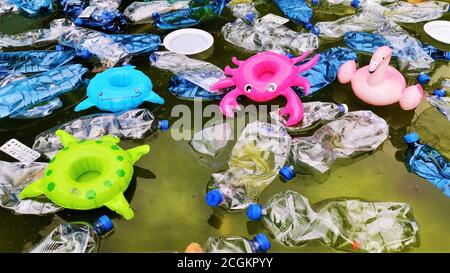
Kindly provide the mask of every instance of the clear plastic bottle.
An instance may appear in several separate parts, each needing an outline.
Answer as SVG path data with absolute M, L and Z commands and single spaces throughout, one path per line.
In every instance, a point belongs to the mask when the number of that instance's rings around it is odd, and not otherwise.
M 32 253 L 94 253 L 99 251 L 101 236 L 107 233 L 113 229 L 113 222 L 105 215 L 98 218 L 93 225 L 83 222 L 73 222 L 61 224 L 55 229 L 42 241 L 28 252 Z
M 227 6 L 229 7 L 232 12 L 234 17 L 238 18 L 245 19 L 250 16 L 256 18 L 260 15 L 258 11 L 256 10 L 254 1 L 252 0 L 234 0 L 230 2 L 229 2 Z
M 155 0 L 157 1 L 145 2 L 134 2 L 126 8 L 123 14 L 129 20 L 134 24 L 141 24 L 148 23 L 152 22 L 152 16 L 154 13 L 163 14 L 176 10 L 185 9 L 189 7 L 189 1 L 179 1 L 172 3 L 166 0 Z
M 420 142 L 420 137 L 415 131 L 404 136 L 404 141 L 408 146 L 406 152 L 406 165 L 409 170 L 432 183 L 437 188 L 443 192 L 446 196 L 450 198 L 450 165 L 446 158 L 444 158 L 441 154 L 431 147 Z
M 253 204 L 248 208 L 247 214 L 251 221 L 262 220 L 267 231 L 279 242 L 287 246 L 300 246 L 317 240 L 336 249 L 353 252 L 371 252 L 375 253 L 386 252 L 398 252 L 410 247 L 418 245 L 419 241 L 418 235 L 419 227 L 413 215 L 410 205 L 404 203 L 390 202 L 374 202 L 358 199 L 340 198 L 324 200 L 311 206 L 307 198 L 294 191 L 288 191 L 283 193 L 279 193 L 270 198 L 264 206 Z
M 88 6 L 77 16 L 74 20 L 75 25 L 99 30 L 104 32 L 111 33 L 123 32 L 127 28 L 128 24 L 124 15 L 120 13 L 118 9 L 108 7 Z
M 17 6 L 23 11 L 29 14 L 30 15 L 35 15 L 41 13 L 45 13 L 51 11 L 53 11 L 53 1 L 51 0 L 10 0 L 13 4 Z
M 260 19 L 246 18 L 249 20 L 245 20 L 238 18 L 236 21 L 225 24 L 222 28 L 222 33 L 225 40 L 230 43 L 236 46 L 253 52 L 272 51 L 282 54 L 287 54 L 293 52 L 299 54 L 308 51 L 315 51 L 319 46 L 319 38 L 315 35 L 311 33 L 298 33 L 282 25 L 272 22 Z
M 224 172 L 213 174 L 207 186 L 207 190 L 206 201 L 209 206 L 215 207 L 219 206 L 228 210 L 240 210 L 245 209 L 248 205 L 256 200 L 261 192 L 275 179 L 279 171 L 285 163 L 291 147 L 291 138 L 288 134 L 283 126 L 278 124 L 271 124 L 260 121 L 256 121 L 248 124 L 242 132 L 232 150 L 230 158 L 228 162 L 229 169 Z
M 446 2 L 436 1 L 427 1 L 420 3 L 410 3 L 403 1 L 397 1 L 393 3 L 384 7 L 383 11 L 383 15 L 388 17 L 395 22 L 404 23 L 415 23 L 429 21 L 438 19 L 448 12 L 450 7 L 450 4 Z
M 447 92 L 442 89 L 439 89 L 435 90 L 432 96 L 427 96 L 427 101 L 441 113 L 450 121 L 450 98 L 449 98 L 445 96 Z
M 2 14 L 11 13 L 15 13 L 19 12 L 19 7 L 16 5 L 10 0 L 0 0 L 0 17 Z
M 268 251 L 271 247 L 270 241 L 263 233 L 256 235 L 254 239 L 252 240 L 247 239 L 240 236 L 214 237 L 210 237 L 205 243 L 203 248 L 204 252 L 209 253 L 264 253 Z

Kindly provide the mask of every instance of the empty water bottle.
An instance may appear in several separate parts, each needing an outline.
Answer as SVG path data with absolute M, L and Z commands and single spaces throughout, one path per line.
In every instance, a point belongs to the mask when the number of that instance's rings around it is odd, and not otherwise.
M 308 199 L 296 192 L 288 191 L 283 193 L 279 193 L 270 198 L 264 206 L 253 204 L 248 208 L 247 215 L 252 220 L 262 220 L 267 231 L 279 242 L 287 246 L 300 246 L 313 241 L 319 241 L 336 249 L 345 251 L 358 252 L 371 252 L 375 253 L 386 252 L 399 252 L 409 247 L 418 246 L 419 241 L 418 234 L 419 227 L 413 215 L 412 209 L 409 204 L 393 202 L 372 202 L 359 199 L 341 198 L 324 200 L 311 206 Z
M 206 128 L 196 133 L 191 140 L 190 145 L 198 152 L 209 155 L 214 156 L 223 148 L 227 145 L 228 142 L 231 138 L 232 131 L 231 126 L 227 123 L 222 123 L 211 127 Z
M 266 20 L 256 19 L 250 22 L 239 18 L 234 22 L 229 22 L 222 27 L 222 33 L 226 41 L 236 46 L 253 52 L 272 51 L 282 54 L 287 54 L 293 52 L 299 54 L 308 51 L 315 51 L 319 46 L 319 38 L 315 35 L 311 33 L 299 33 L 277 23 Z
M 212 237 L 208 238 L 202 250 L 207 253 L 264 253 L 268 251 L 271 247 L 270 240 L 262 233 L 255 236 L 253 240 L 251 240 L 241 237 L 242 236 Z
M 351 6 L 355 8 L 360 8 L 365 7 L 369 5 L 380 4 L 387 3 L 391 3 L 397 0 L 311 0 L 312 5 L 319 5 L 323 6 L 324 5 L 328 6 L 339 5 Z
M 232 12 L 234 17 L 244 19 L 249 18 L 253 19 L 259 17 L 259 13 L 256 9 L 253 0 L 234 0 L 230 2 L 229 2 L 227 6 L 231 9 Z
M 228 162 L 229 168 L 227 171 L 213 174 L 207 186 L 208 192 L 206 196 L 206 201 L 208 205 L 214 207 L 219 206 L 228 210 L 240 210 L 245 209 L 248 205 L 256 200 L 261 192 L 275 179 L 279 171 L 286 161 L 289 154 L 291 143 L 291 138 L 282 125 L 276 124 L 270 124 L 260 121 L 256 121 L 248 124 L 242 132 L 235 145 L 232 150 L 230 158 Z
M 312 29 L 313 25 L 311 24 L 311 20 L 313 17 L 313 11 L 305 0 L 273 0 L 278 6 L 284 14 L 287 17 L 291 20 L 299 24 L 303 24 L 306 29 Z
M 122 2 L 122 0 L 89 0 L 89 4 L 92 6 L 95 6 L 107 8 L 107 7 L 110 8 L 118 9 Z
M 123 32 L 126 28 L 128 24 L 124 15 L 120 13 L 118 9 L 108 7 L 88 6 L 74 19 L 74 23 L 78 26 L 96 29 L 101 31 L 110 33 Z
M 5 72 L 0 72 L 0 87 L 6 86 L 15 81 L 26 78 L 26 76 L 22 74 L 13 72 L 9 73 L 10 72 L 3 73 Z
M 442 91 L 438 89 L 439 90 L 435 90 L 433 96 L 427 96 L 427 101 L 441 113 L 450 121 L 450 98 L 446 97 L 445 96 L 446 92 L 442 92 Z
M 10 0 L 13 4 L 17 6 L 23 11 L 29 14 L 30 15 L 36 15 L 36 14 L 48 12 L 53 10 L 52 0 Z
M 47 71 L 56 68 L 65 64 L 69 62 L 76 56 L 75 51 L 71 50 L 63 51 L 54 51 L 46 50 L 44 51 L 32 50 L 30 51 L 4 52 L 0 52 L 0 73 L 4 72 L 33 73 Z
M 299 137 L 293 138 L 289 162 L 294 164 L 289 166 L 285 166 L 280 172 L 284 179 L 288 180 L 292 179 L 295 174 L 295 167 L 300 167 L 307 166 L 322 173 L 328 171 L 332 163 L 341 158 L 348 158 L 353 157 L 362 153 L 376 150 L 388 137 L 388 125 L 385 120 L 379 117 L 370 111 L 357 111 L 353 112 L 349 112 L 342 117 L 325 125 L 314 132 L 313 136 L 305 137 Z
M 405 23 L 414 23 L 434 20 L 441 17 L 449 11 L 450 5 L 449 3 L 437 1 L 427 1 L 420 3 L 410 3 L 403 1 L 397 1 L 393 3 L 382 8 L 381 6 L 378 8 L 383 9 L 383 15 L 388 17 L 392 20 L 396 22 Z
M 2 14 L 11 13 L 16 13 L 19 11 L 19 7 L 16 5 L 10 0 L 0 0 L 0 17 Z
M 55 134 L 58 129 L 66 131 L 78 139 L 96 139 L 106 135 L 113 135 L 123 139 L 143 139 L 155 133 L 159 130 L 166 131 L 169 129 L 169 120 L 157 119 L 153 113 L 146 109 L 136 109 L 118 113 L 105 113 L 83 116 L 55 127 L 43 132 L 36 136 L 33 146 L 33 149 L 45 155 L 50 159 L 63 147 L 58 136 Z
M 409 170 L 432 183 L 436 187 L 443 192 L 446 196 L 450 198 L 450 165 L 447 159 L 442 156 L 441 154 L 431 147 L 420 142 L 420 137 L 415 131 L 404 136 L 404 141 L 408 146 L 406 152 L 406 165 Z
M 145 2 L 134 2 L 126 8 L 123 14 L 130 21 L 135 24 L 141 24 L 148 23 L 152 22 L 152 15 L 155 13 L 160 14 L 164 14 L 176 10 L 185 9 L 189 7 L 189 1 L 179 1 L 172 3 L 166 0 L 155 0 L 157 1 Z
M 28 252 L 33 253 L 94 253 L 100 250 L 101 236 L 107 233 L 113 229 L 113 222 L 105 215 L 97 219 L 93 225 L 83 222 L 70 222 L 61 224 L 48 235 L 45 239 Z
M 450 77 L 441 77 L 443 78 L 439 78 L 436 83 L 433 84 L 433 88 L 434 92 L 438 92 L 439 93 L 441 97 L 450 94 Z
M 80 87 L 84 82 L 84 75 L 88 70 L 79 64 L 70 65 L 64 66 L 23 79 L 15 81 L 10 84 L 0 88 L 0 118 L 5 117 L 54 98 Z
M 60 98 L 56 97 L 47 101 L 45 101 L 32 107 L 21 110 L 10 115 L 9 117 L 15 119 L 32 119 L 45 117 L 50 115 L 57 109 L 62 108 L 63 104 Z

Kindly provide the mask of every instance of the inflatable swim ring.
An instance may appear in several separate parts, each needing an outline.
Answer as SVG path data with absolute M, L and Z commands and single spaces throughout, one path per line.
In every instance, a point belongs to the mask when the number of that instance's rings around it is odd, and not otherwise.
M 60 139 L 64 148 L 58 152 L 50 162 L 43 177 L 24 188 L 20 194 L 20 198 L 34 197 L 43 194 L 50 200 L 61 207 L 79 210 L 88 210 L 105 206 L 121 215 L 128 220 L 133 218 L 134 214 L 123 194 L 129 185 L 133 174 L 133 164 L 150 151 L 150 147 L 146 145 L 139 146 L 125 151 L 117 145 L 121 140 L 117 137 L 108 135 L 96 140 L 79 140 L 63 130 L 58 130 L 56 133 Z
M 126 66 L 122 67 L 112 68 L 96 75 L 90 82 L 87 88 L 87 98 L 76 106 L 75 113 L 89 108 L 95 106 L 103 111 L 118 112 L 133 109 L 145 102 L 145 101 L 158 104 L 164 104 L 164 99 L 162 98 L 152 90 L 153 87 L 151 79 L 142 72 L 138 70 L 133 66 Z

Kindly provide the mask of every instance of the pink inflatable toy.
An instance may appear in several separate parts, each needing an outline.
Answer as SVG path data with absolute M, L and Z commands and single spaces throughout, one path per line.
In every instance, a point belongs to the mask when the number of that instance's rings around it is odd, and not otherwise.
M 219 81 L 212 86 L 212 91 L 235 86 L 221 101 L 220 106 L 222 113 L 226 116 L 230 117 L 234 116 L 233 109 L 240 109 L 237 100 L 238 96 L 244 95 L 252 100 L 259 102 L 267 102 L 281 95 L 285 97 L 288 102 L 281 112 L 282 116 L 289 114 L 289 118 L 286 123 L 287 127 L 298 123 L 302 120 L 304 113 L 302 103 L 296 93 L 292 90 L 291 86 L 299 86 L 303 88 L 305 94 L 308 94 L 310 87 L 309 80 L 298 75 L 316 65 L 320 55 L 315 55 L 311 60 L 299 66 L 294 65 L 306 58 L 309 54 L 309 51 L 296 58 L 290 58 L 286 56 L 272 52 L 263 52 L 255 55 L 244 61 L 240 61 L 233 57 L 232 62 L 239 68 L 230 68 L 228 65 L 225 69 L 225 74 L 231 77 Z
M 382 46 L 375 51 L 368 66 L 358 69 L 354 60 L 348 61 L 341 66 L 338 71 L 338 78 L 341 83 L 347 83 L 351 81 L 352 88 L 356 96 L 363 101 L 371 105 L 380 106 L 388 105 L 399 102 L 402 109 L 407 110 L 415 109 L 420 103 L 423 95 L 423 90 L 421 85 L 419 84 L 406 88 L 406 83 L 405 79 L 401 73 L 393 67 L 389 65 L 392 53 L 392 49 L 386 46 Z

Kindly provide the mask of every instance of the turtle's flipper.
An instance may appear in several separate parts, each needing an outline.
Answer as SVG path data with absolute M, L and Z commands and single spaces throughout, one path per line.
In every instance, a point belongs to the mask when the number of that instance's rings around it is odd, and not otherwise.
M 113 199 L 107 203 L 106 202 L 105 206 L 119 214 L 123 216 L 126 220 L 130 220 L 134 217 L 134 213 L 130 206 L 128 202 L 125 198 L 122 193 L 120 193 Z
M 39 196 L 39 195 L 44 194 L 43 184 L 43 180 L 41 179 L 39 179 L 32 183 L 27 186 L 20 192 L 19 197 L 22 199 Z
M 148 145 L 142 145 L 128 150 L 127 151 L 127 152 L 131 158 L 133 164 L 137 161 L 144 155 L 150 152 L 150 146 Z
M 104 141 L 112 142 L 112 143 L 116 144 L 120 142 L 120 138 L 116 136 L 112 135 L 107 135 L 100 138 L 100 139 Z
M 56 134 L 59 138 L 64 147 L 66 147 L 70 144 L 72 143 L 76 143 L 78 140 L 73 136 L 65 131 L 60 129 L 56 131 Z

